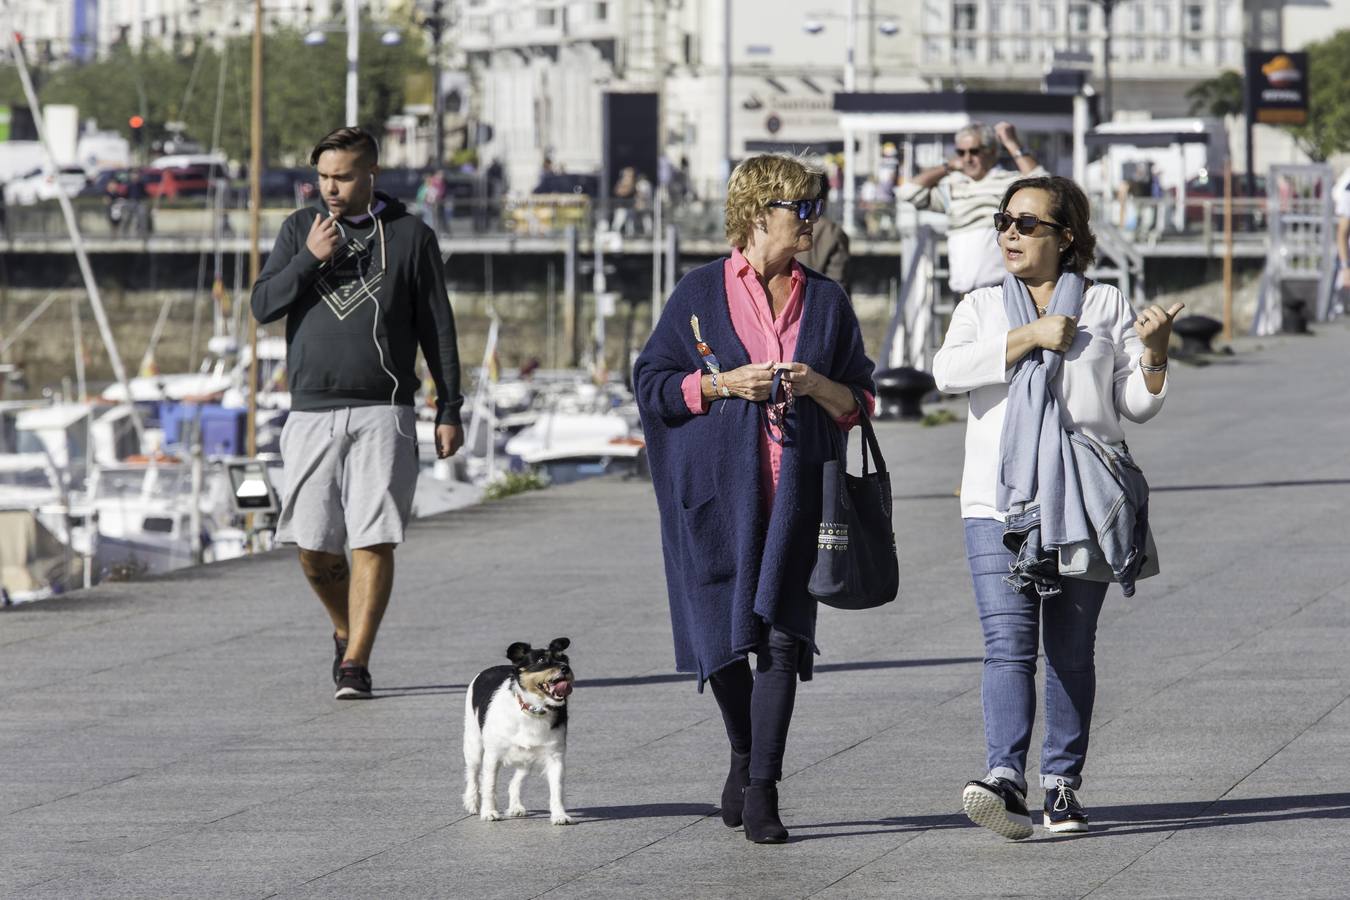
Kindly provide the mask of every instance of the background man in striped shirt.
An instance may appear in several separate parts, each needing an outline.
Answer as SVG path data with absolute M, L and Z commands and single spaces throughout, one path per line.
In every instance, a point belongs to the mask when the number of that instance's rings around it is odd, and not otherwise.
M 898 199 L 922 209 L 946 212 L 948 216 L 947 244 L 950 288 L 958 297 L 976 288 L 1001 283 L 1006 274 L 992 221 L 1006 188 L 1018 178 L 1048 174 L 1029 153 L 1024 152 L 1013 125 L 1003 120 L 992 127 L 973 121 L 955 134 L 955 156 L 942 164 L 922 171 L 898 189 Z M 1000 145 L 1014 159 L 1018 172 L 997 166 Z

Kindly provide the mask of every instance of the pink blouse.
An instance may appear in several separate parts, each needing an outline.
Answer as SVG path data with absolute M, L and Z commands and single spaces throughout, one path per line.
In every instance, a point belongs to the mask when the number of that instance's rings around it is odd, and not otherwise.
M 753 268 L 740 249 L 734 248 L 724 265 L 724 282 L 733 328 L 753 363 L 793 361 L 804 303 L 806 277 L 802 267 L 794 260 L 791 265 L 791 287 L 788 301 L 777 318 L 773 317 L 771 303 Z M 760 431 L 760 468 L 761 496 L 765 498 L 764 509 L 771 509 L 781 471 L 783 447 L 770 437 L 770 429 L 777 430 L 773 425 L 765 424 Z M 702 371 L 695 371 L 686 376 L 682 383 L 683 396 L 690 411 L 695 414 L 707 414 L 710 403 L 702 396 L 701 383 Z M 835 421 L 846 431 L 857 423 L 859 416 L 856 409 Z M 874 398 L 868 393 L 865 398 L 870 407 Z

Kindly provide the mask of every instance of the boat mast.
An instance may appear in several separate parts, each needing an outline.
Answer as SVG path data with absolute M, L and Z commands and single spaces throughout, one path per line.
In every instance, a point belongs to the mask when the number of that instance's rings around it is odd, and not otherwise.
M 144 443 L 144 426 L 132 400 L 132 395 L 125 369 L 113 337 L 70 200 L 64 190 L 57 190 L 56 194 L 72 243 L 94 315 L 114 373 L 125 394 L 125 402 L 130 408 L 130 414 L 139 442 Z M 6 28 L 16 66 L 46 160 L 53 174 L 60 171 L 49 142 L 43 114 L 31 78 L 22 44 L 14 31 Z

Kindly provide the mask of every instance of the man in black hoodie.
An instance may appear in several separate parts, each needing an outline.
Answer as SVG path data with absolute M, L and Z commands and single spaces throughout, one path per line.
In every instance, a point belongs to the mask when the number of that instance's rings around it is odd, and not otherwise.
M 403 540 L 418 472 L 413 398 L 418 386 L 415 364 L 419 344 L 436 389 L 435 449 L 439 458 L 451 457 L 461 446 L 459 364 L 453 315 L 444 285 L 442 262 L 435 234 L 395 199 L 375 190 L 379 154 L 373 137 L 358 128 L 341 128 L 324 137 L 312 151 L 322 206 L 301 208 L 285 221 L 252 293 L 252 312 L 261 324 L 286 318 L 287 368 L 292 404 L 280 443 L 287 484 L 276 540 L 299 545 L 302 570 L 333 621 L 335 649 L 333 672 L 337 700 L 370 698 L 369 656 L 392 589 L 394 547 Z M 351 566 L 344 553 L 351 546 Z

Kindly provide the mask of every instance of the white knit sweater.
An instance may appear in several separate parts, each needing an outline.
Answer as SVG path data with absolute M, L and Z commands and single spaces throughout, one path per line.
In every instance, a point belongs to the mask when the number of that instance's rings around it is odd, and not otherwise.
M 1167 392 L 1167 379 L 1159 395 L 1149 393 L 1138 364 L 1144 348 L 1132 325 L 1136 315 L 1117 287 L 1094 283 L 1086 290 L 1077 333 L 1052 384 L 1066 429 L 1080 431 L 1104 443 L 1117 444 L 1124 439 L 1120 416 L 1136 422 L 1145 422 L 1160 410 Z M 933 360 L 933 372 L 939 390 L 948 393 L 970 392 L 961 496 L 963 518 L 1002 518 L 996 508 L 996 485 L 1001 439 L 1011 369 L 1005 365 L 1009 327 L 1000 286 L 974 290 L 957 305 L 943 345 Z

